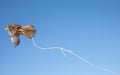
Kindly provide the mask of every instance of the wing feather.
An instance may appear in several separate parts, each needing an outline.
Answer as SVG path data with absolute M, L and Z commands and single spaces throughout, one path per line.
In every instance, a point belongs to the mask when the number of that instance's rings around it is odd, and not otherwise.
M 17 35 L 15 35 L 11 37 L 11 39 L 12 43 L 16 46 L 18 46 L 20 42 L 19 36 Z

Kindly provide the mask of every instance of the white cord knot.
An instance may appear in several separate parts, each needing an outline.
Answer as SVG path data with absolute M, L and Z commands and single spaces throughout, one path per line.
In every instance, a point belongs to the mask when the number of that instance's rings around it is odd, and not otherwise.
M 60 48 L 61 51 L 66 58 L 67 56 L 65 52 L 65 49 L 64 48 Z

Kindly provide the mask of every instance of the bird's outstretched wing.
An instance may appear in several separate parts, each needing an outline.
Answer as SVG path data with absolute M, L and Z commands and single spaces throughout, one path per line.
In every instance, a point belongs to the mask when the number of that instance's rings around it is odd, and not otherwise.
M 12 44 L 13 42 L 15 46 L 18 46 L 20 42 L 19 36 L 17 35 L 15 35 L 11 37 Z

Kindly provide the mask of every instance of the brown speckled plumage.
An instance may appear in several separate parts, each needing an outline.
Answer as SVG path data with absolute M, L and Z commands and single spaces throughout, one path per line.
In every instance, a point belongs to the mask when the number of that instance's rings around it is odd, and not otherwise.
M 36 31 L 33 25 L 29 25 L 23 26 L 16 24 L 9 24 L 7 28 L 5 28 L 8 32 L 11 38 L 11 39 L 15 46 L 18 46 L 20 42 L 19 36 L 22 35 L 23 35 L 30 39 L 33 38 Z

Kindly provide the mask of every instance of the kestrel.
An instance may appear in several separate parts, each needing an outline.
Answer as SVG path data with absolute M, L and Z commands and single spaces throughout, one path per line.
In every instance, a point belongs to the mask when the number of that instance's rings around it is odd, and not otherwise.
M 33 38 L 36 31 L 33 25 L 29 25 L 23 26 L 16 24 L 10 24 L 7 26 L 8 27 L 4 29 L 7 30 L 9 35 L 10 35 L 12 43 L 14 43 L 15 46 L 18 46 L 20 42 L 19 36 L 22 35 L 23 35 L 30 39 Z

